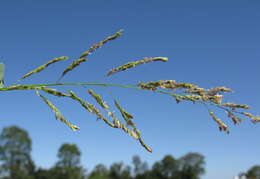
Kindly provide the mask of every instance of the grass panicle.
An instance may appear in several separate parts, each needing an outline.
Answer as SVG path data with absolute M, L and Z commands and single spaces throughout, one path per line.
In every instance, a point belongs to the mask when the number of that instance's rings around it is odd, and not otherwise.
M 119 31 L 114 34 L 115 35 L 110 36 L 103 40 L 91 46 L 88 50 L 83 53 L 82 54 L 80 57 L 80 58 L 85 57 L 89 55 L 97 49 L 101 47 L 109 41 L 114 40 L 121 36 L 123 32 L 123 30 L 119 30 Z
M 246 112 L 242 112 L 241 114 L 251 119 L 253 123 L 255 123 L 260 122 L 260 116 L 256 116 L 250 113 Z
M 120 112 L 125 121 L 126 121 L 127 125 L 134 127 L 135 127 L 135 125 L 133 121 L 130 119 L 133 119 L 133 116 L 124 110 L 115 99 L 114 101 L 115 105 Z
M 96 101 L 101 107 L 107 110 L 109 109 L 109 106 L 103 101 L 101 96 L 96 93 L 92 90 L 88 90 L 88 92 Z
M 195 102 L 202 99 L 202 97 L 198 95 L 180 95 L 176 97 L 175 98 L 177 103 L 182 102 L 180 101 L 185 100 Z
M 102 120 L 107 125 L 112 128 L 121 129 L 140 143 L 147 151 L 152 152 L 151 148 L 147 146 L 141 136 L 141 132 L 137 128 L 133 120 L 133 115 L 130 114 L 123 109 L 115 99 L 114 104 L 121 114 L 122 118 L 122 122 L 116 117 L 114 112 L 110 109 L 109 105 L 105 103 L 101 96 L 92 90 L 88 90 L 88 92 L 95 100 L 100 107 L 101 111 L 92 104 L 85 101 L 68 88 L 65 87 L 70 86 L 83 86 L 81 87 L 90 86 L 107 86 L 120 87 L 138 90 L 146 90 L 153 91 L 154 93 L 167 95 L 175 98 L 176 102 L 187 101 L 202 104 L 206 107 L 211 117 L 217 124 L 220 130 L 229 133 L 227 125 L 217 118 L 210 107 L 213 107 L 225 111 L 234 124 L 239 124 L 243 121 L 236 115 L 241 115 L 250 118 L 253 123 L 260 122 L 260 116 L 256 116 L 246 111 L 251 107 L 245 104 L 227 103 L 223 103 L 224 99 L 224 94 L 232 92 L 234 91 L 229 88 L 221 86 L 208 89 L 205 89 L 191 83 L 179 83 L 174 80 L 160 80 L 148 82 L 141 82 L 136 85 L 111 84 L 107 83 L 78 83 L 74 82 L 70 83 L 55 83 L 39 84 L 19 85 L 3 86 L 4 70 L 4 64 L 0 62 L 0 91 L 27 90 L 34 90 L 37 94 L 51 109 L 55 113 L 55 118 L 65 124 L 73 130 L 80 130 L 77 126 L 72 124 L 66 120 L 55 105 L 45 97 L 39 93 L 42 92 L 58 97 L 67 97 L 77 102 L 87 111 L 96 116 L 98 120 Z M 96 50 L 100 48 L 109 41 L 116 39 L 122 35 L 122 31 L 121 30 L 93 45 L 76 59 L 63 71 L 59 80 L 68 73 L 83 63 L 87 61 L 87 57 Z M 141 60 L 128 63 L 112 69 L 107 74 L 107 76 L 147 63 L 158 61 L 165 62 L 169 59 L 165 57 L 153 57 L 149 58 L 147 57 Z M 18 81 L 40 72 L 50 65 L 59 61 L 68 59 L 67 55 L 54 59 L 26 74 Z M 55 86 L 63 87 L 62 91 L 66 89 L 67 93 L 54 89 Z M 108 113 L 108 119 L 102 115 L 104 111 Z
M 121 66 L 111 69 L 107 74 L 107 76 L 109 76 L 118 72 L 126 70 L 137 66 L 143 64 L 151 62 L 158 61 L 167 62 L 168 60 L 168 58 L 164 57 L 153 57 L 149 58 L 147 57 L 142 60 L 136 61 L 134 62 L 130 62 Z
M 242 121 L 242 119 L 241 119 L 235 115 L 230 111 L 227 112 L 229 118 L 231 118 L 234 124 L 240 124 Z
M 158 88 L 167 89 L 175 90 L 178 89 L 182 89 L 199 90 L 205 90 L 202 88 L 200 88 L 196 85 L 188 83 L 177 83 L 176 81 L 172 80 L 158 80 L 160 81 L 149 82 L 145 83 L 141 82 L 137 85 L 143 89 L 153 90 L 157 90 Z
M 145 144 L 142 138 L 139 138 L 138 140 L 140 143 L 147 151 L 152 153 L 153 150 L 148 146 Z
M 232 89 L 224 87 L 217 87 L 213 88 L 208 91 L 208 95 L 212 95 L 213 96 L 221 92 L 233 92 Z
M 59 80 L 58 81 L 70 71 L 71 71 L 78 66 L 83 62 L 87 61 L 87 59 L 83 57 L 78 59 L 77 59 L 72 62 L 63 72 Z
M 93 107 L 88 103 L 83 100 L 79 97 L 73 92 L 70 90 L 69 89 L 70 96 L 69 97 L 74 100 L 78 102 L 82 105 L 82 107 L 86 109 L 88 112 L 93 113 Z
M 243 104 L 229 103 L 222 103 L 221 106 L 229 107 L 233 109 L 239 108 L 246 109 L 250 109 L 250 106 Z
M 82 54 L 79 58 L 73 61 L 63 72 L 59 80 L 63 77 L 70 71 L 71 71 L 82 63 L 88 60 L 85 58 L 97 49 L 101 47 L 109 41 L 114 40 L 122 35 L 123 31 L 124 30 L 119 30 L 119 31 L 114 34 L 115 35 L 110 36 L 103 40 L 91 46 L 88 50 L 83 53 Z
M 100 112 L 98 109 L 96 109 L 94 105 L 86 102 L 79 97 L 73 92 L 70 90 L 69 89 L 70 97 L 70 98 L 80 103 L 82 106 L 84 108 L 89 112 L 96 115 L 98 117 L 96 118 L 102 120 L 111 127 L 114 127 L 113 123 L 109 122 Z
M 141 137 L 140 134 L 140 132 L 135 128 L 132 130 L 127 127 L 118 120 L 115 120 L 114 123 L 116 128 L 120 128 L 131 136 L 135 139 L 139 141 L 142 146 L 149 152 L 152 152 L 152 149 L 147 145 L 145 143 Z
M 44 87 L 40 87 L 42 91 L 44 91 L 46 93 L 59 97 L 70 97 L 70 95 L 68 94 L 66 94 L 62 92 L 58 91 L 55 89 Z
M 45 69 L 46 68 L 50 65 L 54 63 L 58 62 L 62 60 L 66 60 L 70 58 L 66 56 L 61 56 L 63 57 L 59 57 L 54 59 L 50 61 L 49 61 L 43 65 L 42 65 L 28 73 L 23 76 L 20 80 L 24 79 L 36 73 L 38 73 Z
M 81 129 L 77 126 L 72 124 L 64 118 L 64 117 L 58 109 L 58 108 L 54 106 L 54 104 L 47 99 L 47 98 L 42 95 L 37 91 L 36 90 L 36 94 L 51 108 L 55 115 L 55 117 L 58 121 L 59 120 L 64 123 L 73 130 L 75 131 Z
M 213 112 L 209 110 L 209 113 L 213 120 L 218 124 L 220 132 L 221 131 L 225 131 L 223 132 L 229 133 L 229 131 L 227 125 L 221 121 L 221 120 L 217 118 Z
M 130 129 L 119 121 L 120 120 L 115 120 L 114 122 L 115 128 L 119 128 L 126 132 L 127 133 L 135 139 L 137 139 L 137 141 L 139 137 L 138 136 L 134 131 Z

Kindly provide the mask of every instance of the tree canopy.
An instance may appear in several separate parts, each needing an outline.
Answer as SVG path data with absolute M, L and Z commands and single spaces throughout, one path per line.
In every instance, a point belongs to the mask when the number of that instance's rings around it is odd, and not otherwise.
M 2 174 L 5 175 L 9 176 L 13 179 L 20 179 L 26 177 L 24 176 L 29 176 L 33 173 L 34 169 L 34 165 L 32 161 L 30 153 L 32 148 L 31 146 L 32 144 L 31 140 L 27 132 L 24 130 L 16 126 L 10 126 L 12 127 L 8 127 L 4 128 L 0 136 L 0 159 L 2 163 Z

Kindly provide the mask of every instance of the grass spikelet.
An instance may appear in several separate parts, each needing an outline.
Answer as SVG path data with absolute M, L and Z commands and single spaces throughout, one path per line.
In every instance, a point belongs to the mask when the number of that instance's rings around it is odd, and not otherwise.
M 180 96 L 175 97 L 177 96 L 173 96 L 176 100 L 177 104 L 178 103 L 183 100 L 185 100 L 195 102 L 202 99 L 202 97 L 198 95 L 178 95 Z
M 88 92 L 97 102 L 101 107 L 107 110 L 109 109 L 109 106 L 103 101 L 101 96 L 96 93 L 92 90 L 88 90 Z
M 246 112 L 242 112 L 243 115 L 247 117 L 252 118 L 254 116 L 250 113 Z
M 209 113 L 213 120 L 218 124 L 220 132 L 221 131 L 225 131 L 223 132 L 229 133 L 229 131 L 227 125 L 221 121 L 221 120 L 216 117 L 212 111 L 209 111 Z
M 116 127 L 116 128 L 120 128 L 131 136 L 135 139 L 136 139 L 140 138 L 138 136 L 135 132 L 128 128 L 118 120 L 115 120 L 114 123 Z
M 250 108 L 250 106 L 243 104 L 228 103 L 222 103 L 221 106 L 229 107 L 233 109 L 237 108 L 248 109 Z
M 184 91 L 186 93 L 197 94 L 201 96 L 206 94 L 206 89 L 202 88 L 197 88 L 195 89 L 188 89 Z
M 152 90 L 152 91 L 157 90 L 157 89 L 160 85 L 160 84 L 157 80 L 156 82 L 152 82 L 144 83 L 142 82 L 138 83 L 138 86 L 143 89 Z
M 176 81 L 172 80 L 161 80 L 152 82 L 145 83 L 141 82 L 137 85 L 143 89 L 153 90 L 157 90 L 157 88 L 168 89 L 174 90 L 179 89 L 190 89 L 184 92 L 188 93 L 193 93 L 197 94 L 199 90 L 199 92 L 205 91 L 205 89 L 199 87 L 193 84 L 189 83 L 177 83 Z
M 81 63 L 86 61 L 87 59 L 83 57 L 78 59 L 77 59 L 72 62 L 63 72 L 59 80 L 67 73 L 70 71 L 71 71 L 76 67 L 80 65 Z
M 37 95 L 41 97 L 41 98 L 52 110 L 55 113 L 55 117 L 58 121 L 59 120 L 64 123 L 73 130 L 76 131 L 74 130 L 79 130 L 79 126 L 78 128 L 77 126 L 72 124 L 63 117 L 61 113 L 58 109 L 58 108 L 54 106 L 55 105 L 48 100 L 48 99 L 43 96 L 37 91 L 36 90 Z
M 109 122 L 100 112 L 99 110 L 94 107 L 94 105 L 84 102 L 83 100 L 76 96 L 76 94 L 71 91 L 69 91 L 71 98 L 77 101 L 86 109 L 90 112 L 96 115 L 98 119 L 102 120 L 108 125 L 113 128 L 119 128 L 123 130 L 123 131 L 127 133 L 135 139 L 141 141 L 140 143 L 141 143 L 144 148 L 150 152 L 152 152 L 152 151 L 143 141 L 140 136 L 140 133 L 136 128 L 133 122 L 130 123 L 129 121 L 132 121 L 128 118 L 133 118 L 132 115 L 131 115 L 122 109 L 116 101 L 115 100 L 116 106 L 120 108 L 120 112 L 122 111 L 121 115 L 125 118 L 125 116 L 128 120 L 127 124 L 130 125 L 132 125 L 134 129 L 132 130 L 127 127 L 118 120 L 116 118 L 112 112 L 110 110 L 108 114 L 112 117 L 113 121 L 113 123 Z M 91 96 L 93 96 L 100 105 L 104 103 L 102 100 L 102 98 L 91 90 L 87 90 L 91 92 Z M 108 110 L 108 107 L 104 109 Z M 124 117 L 123 115 L 124 113 Z
M 198 89 L 199 87 L 193 84 L 189 83 L 176 83 L 175 86 L 175 88 L 182 89 Z
M 127 125 L 131 126 L 135 128 L 135 125 L 131 119 L 133 118 L 133 116 L 124 110 L 115 99 L 114 101 L 115 105 L 120 112 L 125 121 L 126 121 Z
M 41 90 L 49 94 L 59 97 L 70 97 L 70 95 L 68 94 L 66 94 L 62 92 L 58 91 L 55 89 L 45 87 L 41 87 Z
M 63 72 L 59 80 L 58 81 L 70 71 L 71 71 L 78 66 L 83 62 L 84 62 L 88 59 L 84 58 L 86 57 L 96 50 L 97 49 L 101 47 L 109 41 L 111 40 L 115 40 L 117 38 L 121 36 L 123 31 L 121 30 L 117 32 L 114 35 L 110 36 L 103 40 L 93 45 L 79 57 L 79 59 L 74 60 Z
M 208 91 L 208 95 L 212 95 L 213 96 L 219 93 L 220 92 L 231 92 L 233 91 L 229 88 L 223 87 L 217 87 L 213 88 Z
M 70 98 L 77 101 L 78 102 L 89 112 L 96 115 L 97 117 L 97 119 L 101 119 L 102 120 L 108 125 L 111 127 L 114 127 L 114 124 L 110 122 L 101 114 L 99 110 L 95 108 L 93 104 L 90 104 L 84 101 L 76 95 L 76 94 L 69 90 L 70 96 L 71 94 Z
M 142 138 L 140 138 L 138 139 L 140 143 L 147 151 L 152 153 L 152 149 L 150 147 L 145 144 Z
M 109 76 L 115 73 L 129 69 L 139 65 L 151 62 L 158 61 L 167 62 L 168 60 L 168 58 L 164 57 L 153 57 L 149 58 L 147 57 L 142 60 L 137 61 L 133 62 L 130 62 L 121 66 L 111 69 L 107 74 L 107 76 Z
M 242 122 L 242 121 L 239 117 L 235 116 L 232 112 L 228 111 L 227 113 L 229 118 L 231 118 L 234 124 L 238 124 Z
M 160 81 L 149 82 L 145 83 L 141 82 L 137 85 L 143 89 L 153 90 L 157 90 L 158 87 L 165 89 L 173 89 L 177 87 L 174 85 L 178 84 L 173 80 L 158 80 Z
M 24 75 L 20 80 L 24 79 L 36 73 L 39 73 L 40 72 L 50 65 L 57 62 L 62 60 L 66 60 L 70 58 L 66 56 L 61 56 L 63 57 L 59 57 L 52 60 L 41 66 L 40 66 L 32 71 Z
M 103 40 L 93 45 L 86 51 L 80 56 L 80 58 L 85 57 L 89 55 L 97 49 L 101 47 L 109 41 L 112 40 L 114 40 L 122 35 L 123 31 L 124 30 L 119 30 L 119 31 L 114 34 L 115 35 L 110 36 Z
M 69 89 L 70 96 L 69 97 L 74 100 L 78 102 L 83 106 L 81 107 L 84 107 L 88 112 L 93 113 L 92 106 L 80 98 L 74 93 L 70 90 Z
M 120 112 L 122 116 L 126 122 L 129 126 L 133 127 L 133 130 L 132 130 L 128 128 L 117 120 L 115 120 L 115 122 L 116 126 L 117 126 L 122 129 L 131 136 L 139 141 L 140 143 L 147 151 L 152 152 L 152 149 L 146 145 L 140 135 L 140 131 L 138 130 L 137 129 L 135 125 L 131 119 L 133 118 L 133 116 L 124 110 L 115 99 L 114 101 L 115 105 Z
M 115 119 L 114 123 L 117 128 L 120 128 L 131 136 L 135 139 L 139 141 L 140 143 L 147 151 L 152 152 L 152 149 L 145 144 L 143 140 L 140 136 L 140 132 L 135 128 L 136 129 L 132 130 L 128 128 L 123 124 L 120 121 L 116 120 Z
M 216 104 L 221 104 L 223 97 L 223 95 L 213 95 L 215 96 L 210 96 L 208 97 L 210 101 Z
M 254 116 L 251 118 L 253 123 L 255 123 L 260 122 L 260 116 Z
M 255 116 L 250 113 L 246 112 L 242 112 L 240 113 L 247 117 L 251 119 L 253 123 L 255 123 L 260 122 L 260 116 Z
M 91 109 L 93 112 L 92 113 L 96 115 L 98 119 L 100 119 L 104 121 L 105 123 L 111 127 L 115 128 L 115 125 L 107 120 L 100 112 L 99 110 L 94 107 L 94 105 L 91 105 Z
M 31 86 L 25 85 L 13 85 L 15 86 L 11 86 L 4 88 L 0 88 L 0 91 L 4 91 L 19 90 L 41 90 L 42 87 Z

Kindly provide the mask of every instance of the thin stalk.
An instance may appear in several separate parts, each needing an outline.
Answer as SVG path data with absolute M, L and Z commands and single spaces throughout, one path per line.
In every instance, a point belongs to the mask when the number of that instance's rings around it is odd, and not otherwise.
M 139 87 L 128 85 L 115 84 L 107 83 L 48 83 L 46 84 L 39 84 L 21 85 L 14 85 L 1 88 L 0 87 L 0 91 L 18 90 L 21 90 L 21 89 L 17 88 L 18 89 L 13 89 L 11 88 L 20 86 L 25 87 L 25 89 L 22 89 L 22 90 L 25 90 L 28 86 L 28 89 L 40 87 L 53 86 L 91 86 L 111 86 L 127 88 L 139 90 L 147 90 Z M 181 97 L 183 95 L 170 92 L 159 90 L 153 90 L 153 92 L 155 92 L 170 95 L 175 98 Z M 224 110 L 229 111 L 228 109 L 218 104 L 212 103 L 207 103 L 203 101 L 199 101 L 199 100 L 195 102 L 215 106 Z M 237 111 L 231 111 L 237 113 L 242 114 L 241 112 Z
M 101 83 L 49 83 L 47 84 L 38 84 L 22 85 L 15 85 L 9 86 L 2 88 L 0 88 L 0 91 L 7 91 L 13 87 L 16 86 L 32 87 L 53 86 L 78 86 L 76 85 L 83 86 L 88 85 L 105 86 L 113 86 L 129 88 L 136 89 L 143 89 L 139 87 L 130 86 L 126 85 L 115 84 Z

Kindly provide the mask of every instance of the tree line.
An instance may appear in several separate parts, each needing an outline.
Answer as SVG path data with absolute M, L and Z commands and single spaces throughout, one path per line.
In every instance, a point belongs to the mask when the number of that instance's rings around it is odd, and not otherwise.
M 37 167 L 31 156 L 32 145 L 32 141 L 27 131 L 16 126 L 10 126 L 3 129 L 0 135 L 0 179 L 199 179 L 205 172 L 205 164 L 204 157 L 198 153 L 189 153 L 177 159 L 170 155 L 165 155 L 162 160 L 154 162 L 150 168 L 146 162 L 141 160 L 139 156 L 133 156 L 132 161 L 132 165 L 126 165 L 122 162 L 116 162 L 107 167 L 105 165 L 101 164 L 96 165 L 92 171 L 86 173 L 86 169 L 82 166 L 80 161 L 81 153 L 78 147 L 75 144 L 63 143 L 57 152 L 58 160 L 50 169 L 45 169 Z
M 62 144 L 57 153 L 58 159 L 54 166 L 48 169 L 44 169 L 36 166 L 35 162 L 31 159 L 32 142 L 27 131 L 16 126 L 10 126 L 3 129 L 0 135 L 0 179 L 199 179 L 205 172 L 205 161 L 203 155 L 196 153 L 189 153 L 177 159 L 170 155 L 164 156 L 162 160 L 155 162 L 150 168 L 146 162 L 141 160 L 139 156 L 133 156 L 132 161 L 132 166 L 126 165 L 122 162 L 115 162 L 110 167 L 106 167 L 104 164 L 97 164 L 91 172 L 87 173 L 85 168 L 81 165 L 80 161 L 81 153 L 78 147 L 74 144 L 70 144 L 66 143 Z M 243 176 L 249 179 L 260 179 L 260 165 L 254 165 L 246 172 L 240 173 L 239 178 L 243 178 Z

